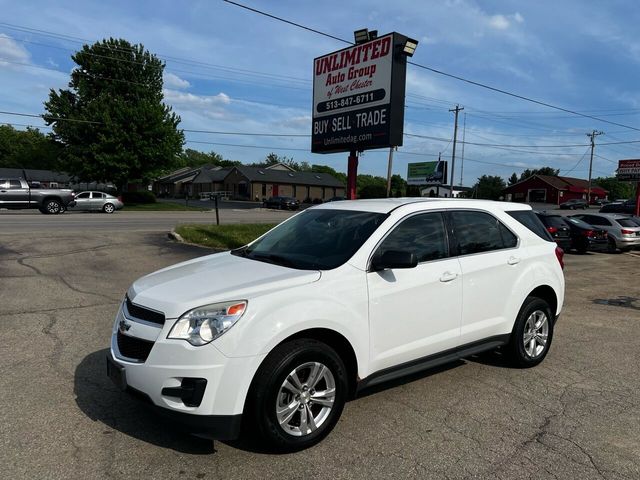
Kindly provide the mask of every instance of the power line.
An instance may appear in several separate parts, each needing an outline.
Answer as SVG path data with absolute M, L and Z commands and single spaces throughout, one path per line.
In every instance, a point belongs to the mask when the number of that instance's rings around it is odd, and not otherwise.
M 444 76 L 498 93 L 556 110 L 565 112 L 574 115 L 633 130 L 640 131 L 640 128 L 638 128 L 604 119 L 591 115 L 579 112 L 528 97 L 472 80 L 424 65 L 411 61 L 407 61 L 407 63 L 416 67 Z M 353 42 L 320 31 L 265 12 L 230 0 L 223 0 L 225 2 L 253 12 L 300 28 L 349 44 L 353 44 Z

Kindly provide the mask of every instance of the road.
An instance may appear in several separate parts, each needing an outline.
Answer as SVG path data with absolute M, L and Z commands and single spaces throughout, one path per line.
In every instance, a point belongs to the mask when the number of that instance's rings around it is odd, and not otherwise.
M 60 232 L 77 233 L 89 230 L 105 232 L 126 231 L 140 232 L 169 231 L 178 224 L 191 223 L 216 223 L 215 212 L 209 211 L 128 212 L 124 210 L 115 212 L 111 214 L 84 212 L 66 212 L 61 215 L 44 215 L 37 211 L 5 211 L 0 211 L 0 235 L 5 235 L 10 232 L 30 233 L 47 232 Z M 252 223 L 256 222 L 277 223 L 289 217 L 293 213 L 287 212 L 257 208 L 255 209 L 221 209 L 219 213 L 221 223 Z
M 338 479 L 418 478 L 423 479 L 635 479 L 640 478 L 640 354 L 640 286 L 637 280 L 640 258 L 623 254 L 566 255 L 567 298 L 548 358 L 537 369 L 518 370 L 505 367 L 497 354 L 473 358 L 381 387 L 347 404 L 339 424 L 327 439 L 311 450 L 289 455 L 269 455 L 254 451 L 241 444 L 215 443 L 187 436 L 160 422 L 148 409 L 117 390 L 106 377 L 104 361 L 114 315 L 128 285 L 139 276 L 171 264 L 205 254 L 206 250 L 169 241 L 164 234 L 171 220 L 198 219 L 198 213 L 163 214 L 157 223 L 136 227 L 128 220 L 126 228 L 104 227 L 99 223 L 148 217 L 144 215 L 78 215 L 83 220 L 75 225 L 75 216 L 16 215 L 22 219 L 6 227 L 10 215 L 0 217 L 0 361 L 4 369 L 0 379 L 0 462 L 6 479 L 98 479 L 102 478 L 207 479 Z M 624 295 L 637 299 L 626 307 L 607 305 L 606 301 Z M 28 219 L 48 234 L 25 235 Z M 54 227 L 56 221 L 71 222 L 69 232 Z

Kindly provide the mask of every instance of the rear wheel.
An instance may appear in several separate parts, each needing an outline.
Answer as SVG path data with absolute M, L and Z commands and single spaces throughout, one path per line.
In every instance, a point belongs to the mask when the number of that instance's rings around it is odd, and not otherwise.
M 115 211 L 115 207 L 114 205 L 110 203 L 106 203 L 103 207 L 103 211 L 106 213 L 110 214 L 114 212 Z
M 277 451 L 294 451 L 307 448 L 319 442 L 331 432 L 341 415 L 347 395 L 348 385 L 346 370 L 342 361 L 335 351 L 324 343 L 310 339 L 298 339 L 280 345 L 271 352 L 256 374 L 249 393 L 245 415 L 247 419 L 246 429 L 251 430 L 258 434 L 265 447 Z
M 506 352 L 512 364 L 517 367 L 526 368 L 535 366 L 542 362 L 548 352 L 553 336 L 553 316 L 549 305 L 545 300 L 535 297 L 527 297 L 517 317 L 511 336 L 510 342 L 506 348 Z
M 61 213 L 61 209 L 62 205 L 61 204 L 58 200 L 54 199 L 49 199 L 45 201 L 43 209 L 44 209 L 47 214 L 57 214 Z

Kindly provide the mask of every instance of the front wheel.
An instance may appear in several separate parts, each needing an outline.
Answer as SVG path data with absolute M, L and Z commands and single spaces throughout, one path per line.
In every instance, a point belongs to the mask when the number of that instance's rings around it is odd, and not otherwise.
M 106 213 L 110 214 L 114 212 L 115 211 L 115 207 L 114 205 L 110 203 L 106 203 L 103 207 L 103 211 Z
M 512 333 L 510 341 L 506 349 L 507 354 L 514 366 L 522 368 L 527 368 L 535 366 L 542 362 L 549 350 L 553 335 L 553 318 L 550 306 L 545 300 L 535 297 L 527 297 L 517 317 Z
M 330 433 L 340 417 L 347 397 L 348 385 L 346 369 L 341 359 L 333 349 L 324 343 L 311 339 L 299 339 L 281 344 L 270 353 L 256 374 L 249 393 L 245 414 L 248 421 L 246 428 L 256 432 L 265 446 L 276 451 L 285 452 L 297 451 L 315 445 Z

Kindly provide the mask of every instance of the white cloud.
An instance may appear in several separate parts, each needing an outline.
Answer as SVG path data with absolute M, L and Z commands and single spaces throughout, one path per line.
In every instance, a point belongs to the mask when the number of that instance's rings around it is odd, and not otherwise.
M 516 22 L 518 23 L 522 23 L 524 22 L 524 18 L 520 13 L 516 12 L 513 17 Z
M 8 65 L 12 62 L 21 63 L 30 63 L 30 54 L 24 47 L 13 40 L 12 38 L 5 34 L 0 34 L 0 65 Z
M 188 81 L 170 72 L 164 72 L 164 85 L 170 88 L 183 89 L 187 89 L 192 85 Z
M 505 30 L 509 28 L 510 24 L 509 20 L 505 16 L 501 14 L 497 14 L 489 17 L 488 21 L 491 28 L 498 30 Z

